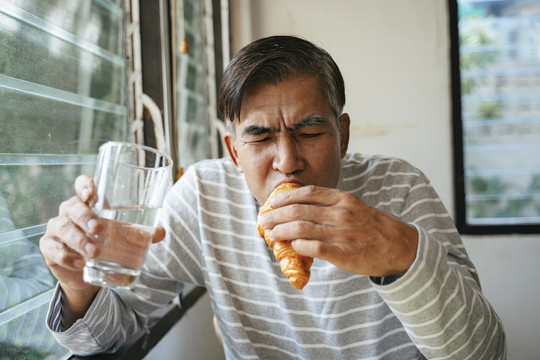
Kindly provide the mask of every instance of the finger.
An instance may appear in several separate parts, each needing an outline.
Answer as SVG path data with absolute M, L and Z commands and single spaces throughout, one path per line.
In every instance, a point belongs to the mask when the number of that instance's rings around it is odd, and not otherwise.
M 96 234 L 101 228 L 101 222 L 98 216 L 90 207 L 75 196 L 66 201 L 63 202 L 60 206 L 59 212 L 60 216 L 67 218 L 78 226 L 84 231 L 89 234 Z
M 46 236 L 55 240 L 63 245 L 88 258 L 93 258 L 97 256 L 98 250 L 96 246 L 81 228 L 68 218 L 64 216 L 60 216 L 50 220 L 48 224 Z
M 332 236 L 331 234 L 325 225 L 316 224 L 308 221 L 293 221 L 276 225 L 269 233 L 270 240 L 274 241 L 278 241 L 302 239 L 311 240 L 326 241 Z
M 76 178 L 75 185 L 75 190 L 80 200 L 85 203 L 90 204 L 95 196 L 95 187 L 94 182 L 92 178 L 86 175 L 82 175 Z
M 289 205 L 274 209 L 263 214 L 259 219 L 259 223 L 263 229 L 271 229 L 278 224 L 292 221 L 297 220 L 309 220 L 308 215 L 312 212 L 319 211 L 316 207 L 304 205 L 294 204 Z
M 282 192 L 270 198 L 270 204 L 273 208 L 277 208 L 295 203 L 327 205 L 327 206 L 336 204 L 339 200 L 340 191 L 335 189 L 326 188 L 312 185 L 309 185 Z
M 291 242 L 291 245 L 294 250 L 301 255 L 316 258 L 327 261 L 346 271 L 353 272 L 352 270 L 356 270 L 360 273 L 362 273 L 364 261 L 359 265 L 352 267 L 350 264 L 351 256 L 338 246 L 334 246 L 331 244 L 315 240 L 298 239 Z
M 291 245 L 295 251 L 301 255 L 317 258 L 324 260 L 329 260 L 325 257 L 329 251 L 329 246 L 322 242 L 316 240 L 299 239 L 291 241 Z
M 84 266 L 84 258 L 80 255 L 70 249 L 63 243 L 49 236 L 45 236 L 40 239 L 40 249 L 48 265 L 51 266 L 57 265 L 74 270 L 81 270 Z
M 166 232 L 164 228 L 160 226 L 158 226 L 155 230 L 152 240 L 152 244 L 157 243 L 161 241 L 165 238 Z
M 347 208 L 335 206 L 327 206 L 299 204 L 290 204 L 270 211 L 261 216 L 259 223 L 263 229 L 271 229 L 277 225 L 289 222 L 298 221 L 306 221 L 316 224 L 334 226 L 337 224 L 350 219 L 350 212 Z

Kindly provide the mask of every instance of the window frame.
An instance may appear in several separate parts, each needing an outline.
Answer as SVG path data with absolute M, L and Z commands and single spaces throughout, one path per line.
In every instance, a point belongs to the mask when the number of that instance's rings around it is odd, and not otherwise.
M 452 112 L 451 116 L 452 122 L 452 127 L 454 166 L 454 191 L 455 219 L 458 230 L 461 234 L 482 235 L 509 234 L 513 233 L 520 234 L 531 234 L 540 233 L 540 223 L 526 224 L 492 224 L 488 225 L 472 224 L 467 221 L 466 204 L 465 174 L 462 114 L 461 89 L 460 53 L 459 34 L 459 23 L 458 0 L 448 0 L 450 45 L 451 99 Z

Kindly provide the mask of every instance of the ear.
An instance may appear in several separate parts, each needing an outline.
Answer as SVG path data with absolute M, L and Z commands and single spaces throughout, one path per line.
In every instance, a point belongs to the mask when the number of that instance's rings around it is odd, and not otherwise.
M 339 121 L 340 140 L 341 158 L 345 156 L 348 148 L 349 140 L 350 122 L 350 118 L 348 114 L 344 113 L 340 116 Z
M 232 161 L 238 172 L 242 173 L 243 171 L 241 165 L 240 165 L 238 160 L 238 156 L 234 142 L 234 138 L 232 134 L 230 133 L 226 133 L 223 139 L 227 150 Z

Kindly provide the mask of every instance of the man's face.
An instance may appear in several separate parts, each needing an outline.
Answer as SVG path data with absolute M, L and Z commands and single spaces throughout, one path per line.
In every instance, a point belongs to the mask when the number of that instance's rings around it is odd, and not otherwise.
M 239 172 L 243 173 L 251 191 L 259 203 L 263 204 L 274 188 L 282 182 L 295 182 L 305 185 L 316 185 L 326 187 L 336 187 L 339 178 L 340 160 L 346 153 L 349 134 L 349 116 L 343 113 L 338 124 L 330 106 L 319 90 L 318 79 L 306 76 L 300 76 L 283 80 L 276 85 L 270 84 L 260 84 L 250 88 L 242 103 L 240 119 L 235 122 L 235 136 L 228 133 L 225 137 L 225 142 L 230 155 Z

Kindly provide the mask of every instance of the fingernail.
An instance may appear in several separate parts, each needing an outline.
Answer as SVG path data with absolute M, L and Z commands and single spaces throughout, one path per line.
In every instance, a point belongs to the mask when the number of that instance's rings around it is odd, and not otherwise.
M 90 189 L 86 188 L 84 188 L 81 193 L 82 199 L 83 201 L 87 201 L 89 198 L 91 194 Z
M 79 269 L 84 267 L 85 263 L 84 260 L 80 259 L 76 259 L 73 264 L 75 268 L 79 268 Z
M 84 248 L 85 250 L 85 251 L 89 257 L 93 257 L 97 249 L 95 245 L 91 243 L 87 243 Z
M 88 227 L 90 232 L 93 233 L 97 230 L 97 228 L 99 225 L 99 221 L 93 218 L 89 220 L 87 224 Z

